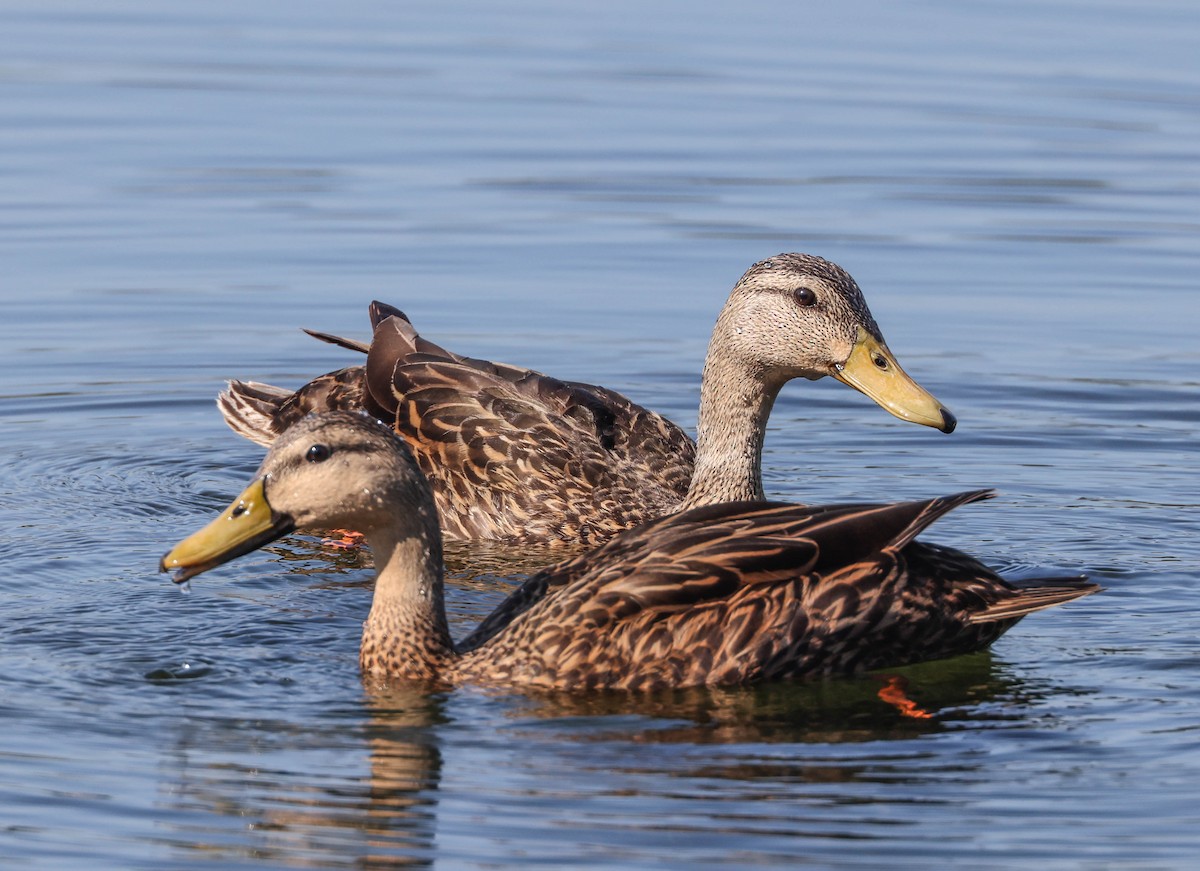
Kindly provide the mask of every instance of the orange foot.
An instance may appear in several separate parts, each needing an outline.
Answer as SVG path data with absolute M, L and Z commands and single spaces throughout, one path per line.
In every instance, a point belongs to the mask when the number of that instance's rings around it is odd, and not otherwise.
M 879 698 L 897 708 L 901 715 L 917 719 L 930 719 L 934 716 L 921 708 L 906 695 L 907 679 L 896 675 L 885 678 L 885 684 L 878 692 Z
M 349 530 L 339 529 L 331 530 L 332 537 L 321 540 L 323 545 L 341 549 L 349 550 L 360 547 L 366 537 L 361 533 Z

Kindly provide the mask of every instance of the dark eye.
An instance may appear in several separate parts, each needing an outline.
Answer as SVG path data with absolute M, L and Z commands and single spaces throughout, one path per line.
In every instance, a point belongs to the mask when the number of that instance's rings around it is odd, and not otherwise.
M 322 462 L 328 459 L 331 455 L 331 451 L 329 447 L 323 444 L 314 444 L 307 451 L 305 457 L 306 461 L 314 463 Z
M 803 307 L 810 307 L 816 303 L 816 294 L 810 288 L 802 287 L 795 290 L 793 293 L 794 298 L 797 304 Z

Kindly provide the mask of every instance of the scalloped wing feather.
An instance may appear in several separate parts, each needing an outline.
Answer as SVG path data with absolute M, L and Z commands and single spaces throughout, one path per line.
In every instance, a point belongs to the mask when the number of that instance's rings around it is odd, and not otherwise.
M 259 444 L 270 445 L 278 434 L 311 412 L 361 408 L 392 425 L 409 443 L 432 484 L 448 539 L 495 539 L 513 542 L 580 542 L 591 545 L 644 521 L 670 512 L 682 501 L 691 479 L 696 446 L 677 425 L 608 389 L 578 382 L 565 382 L 528 369 L 458 355 L 420 336 L 400 310 L 377 301 L 369 309 L 375 332 L 370 345 L 310 330 L 317 339 L 367 353 L 367 364 L 319 376 L 293 393 L 270 385 L 235 381 L 217 398 L 221 412 L 233 430 Z
M 605 389 L 563 381 L 529 370 L 459 357 L 420 340 L 408 322 L 390 316 L 379 323 L 367 362 L 367 390 L 380 405 L 394 413 L 396 429 L 409 443 L 433 486 L 448 538 L 486 538 L 513 541 L 579 540 L 591 544 L 672 509 L 685 495 L 695 447 L 677 426 Z
M 701 508 L 652 523 L 618 537 L 592 552 L 537 574 L 462 644 L 464 666 L 495 680 L 561 687 L 645 688 L 706 683 L 737 683 L 764 678 L 842 672 L 897 665 L 982 649 L 1005 631 L 1037 599 L 1039 609 L 1098 589 L 1080 580 L 1065 594 L 1040 597 L 1007 582 L 965 553 L 913 542 L 912 538 L 951 508 L 991 496 L 986 490 L 944 498 L 889 505 L 826 506 L 816 509 L 766 503 L 747 503 Z

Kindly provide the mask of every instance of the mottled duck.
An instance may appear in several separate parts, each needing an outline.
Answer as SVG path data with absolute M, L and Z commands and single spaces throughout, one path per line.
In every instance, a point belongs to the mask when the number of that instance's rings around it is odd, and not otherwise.
M 1012 584 L 963 552 L 913 540 L 933 521 L 955 507 L 988 497 L 988 490 L 912 502 L 809 507 L 769 502 L 737 502 L 699 507 L 664 517 L 613 537 L 597 549 L 535 573 L 458 645 L 451 640 L 443 603 L 442 540 L 433 492 L 413 453 L 394 431 L 365 413 L 338 411 L 313 415 L 291 426 L 271 447 L 254 482 L 211 524 L 178 544 L 160 562 L 180 582 L 263 545 L 297 528 L 350 527 L 364 532 L 379 574 L 361 642 L 360 665 L 367 674 L 454 684 L 466 682 L 563 689 L 641 689 L 723 684 L 891 667 L 980 650 L 1027 614 L 1095 592 L 1099 587 L 1076 577 L 1029 579 Z
M 254 382 L 232 381 L 217 402 L 233 430 L 263 445 L 312 411 L 361 408 L 392 425 L 407 440 L 432 485 L 445 537 L 454 540 L 598 543 L 620 531 L 671 512 L 718 502 L 764 499 L 760 464 L 767 418 L 780 388 L 790 379 L 831 376 L 859 390 L 898 418 L 951 432 L 955 417 L 900 369 L 853 278 L 839 266 L 811 255 L 783 254 L 755 264 L 738 280 L 717 320 L 704 364 L 696 443 L 676 424 L 606 388 L 561 380 L 526 369 L 460 356 L 419 336 L 403 312 L 377 302 L 370 307 L 375 332 L 369 345 L 314 332 L 317 336 L 367 353 L 367 363 L 321 376 L 294 392 Z

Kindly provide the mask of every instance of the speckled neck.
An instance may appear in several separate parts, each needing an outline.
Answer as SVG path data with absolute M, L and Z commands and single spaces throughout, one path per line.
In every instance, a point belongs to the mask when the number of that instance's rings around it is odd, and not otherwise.
M 724 312 L 712 334 L 703 372 L 697 428 L 697 448 L 692 481 L 681 509 L 736 500 L 762 500 L 764 496 L 761 472 L 761 457 L 767 421 L 776 397 L 784 381 L 774 383 L 767 380 L 761 367 L 748 363 L 730 347 L 736 343 Z
M 377 576 L 371 610 L 365 623 L 359 663 L 364 672 L 419 680 L 435 680 L 455 656 L 445 616 L 442 545 L 436 514 L 431 501 L 428 508 L 414 510 L 414 528 L 398 529 L 391 527 L 368 531 L 366 535 L 376 564 Z

